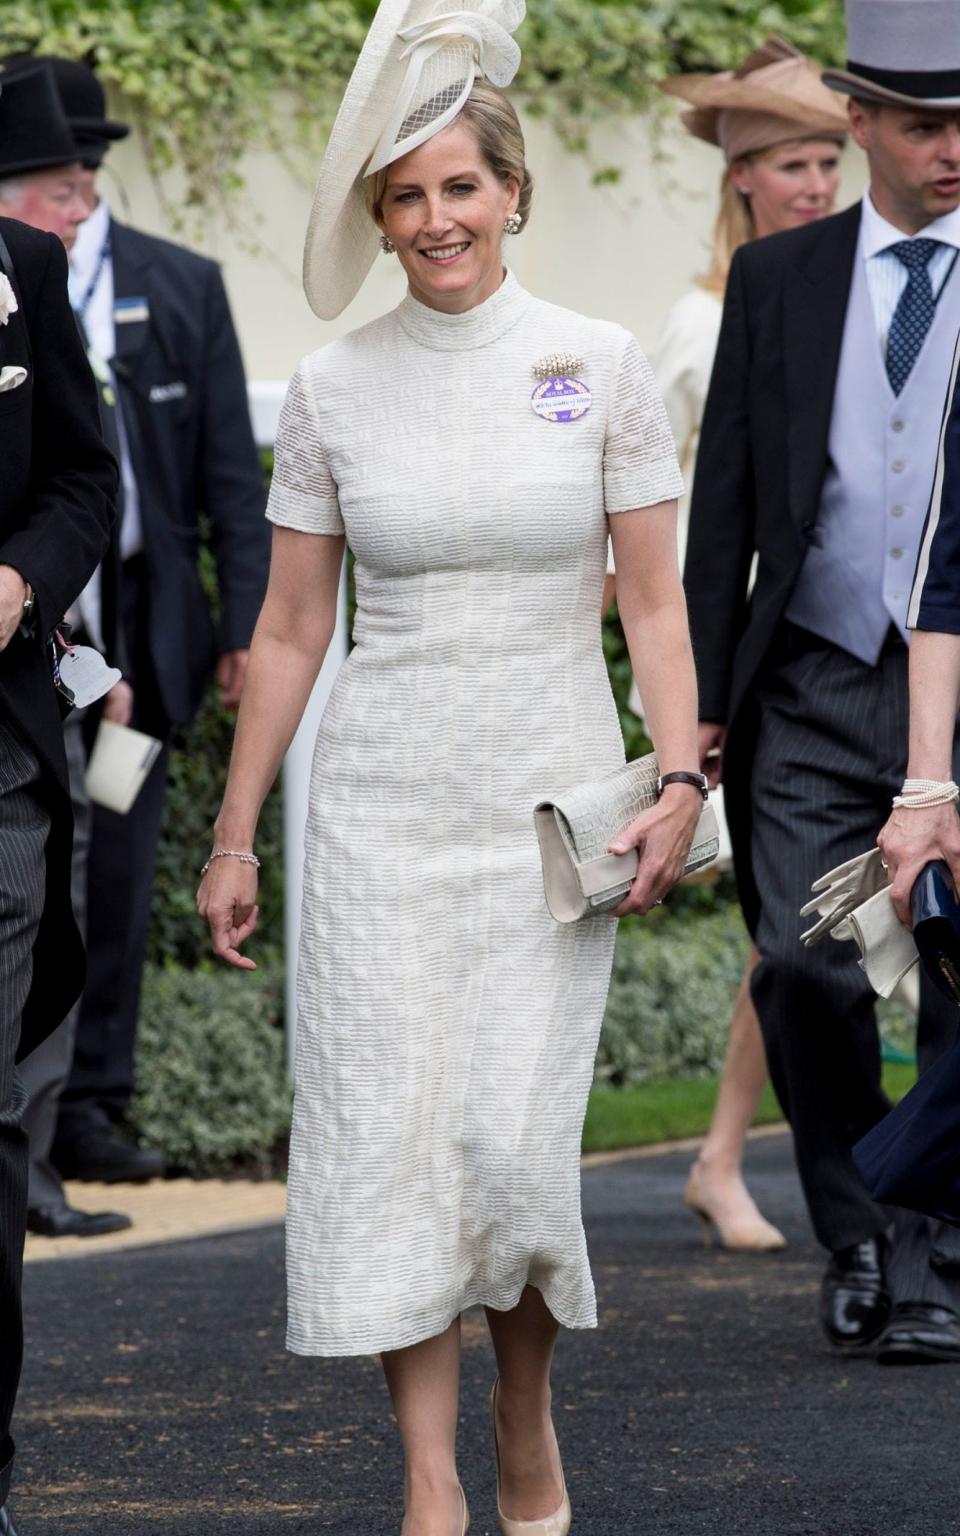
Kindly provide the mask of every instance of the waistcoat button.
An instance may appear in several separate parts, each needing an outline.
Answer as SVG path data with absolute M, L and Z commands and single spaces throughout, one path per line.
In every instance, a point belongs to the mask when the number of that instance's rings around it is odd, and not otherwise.
M 902 472 L 906 466 L 904 461 L 900 460 L 893 461 L 892 468 L 893 472 L 898 473 Z
M 903 554 L 903 550 L 898 547 L 893 547 L 890 552 L 891 558 L 896 559 L 900 559 Z
M 891 509 L 891 515 L 898 518 L 903 516 L 905 510 L 903 504 L 894 504 Z
M 898 433 L 903 431 L 905 426 L 904 420 L 897 419 L 892 422 L 892 430 Z

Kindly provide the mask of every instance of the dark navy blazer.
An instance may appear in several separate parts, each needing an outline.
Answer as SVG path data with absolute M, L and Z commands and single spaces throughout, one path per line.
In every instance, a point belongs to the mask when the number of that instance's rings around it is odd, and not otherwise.
M 926 525 L 921 542 L 915 581 L 908 614 L 910 628 L 960 635 L 960 343 L 958 339 L 945 406 L 936 473 Z
M 264 517 L 265 488 L 250 421 L 243 364 L 220 270 L 215 263 L 180 246 L 111 221 L 116 337 L 114 369 L 138 489 L 149 591 L 150 647 L 164 709 L 171 724 L 187 724 L 198 709 L 218 653 L 248 647 L 265 591 L 269 559 L 269 527 Z M 198 571 L 201 542 L 208 537 L 213 548 L 219 591 L 219 618 L 216 625 Z

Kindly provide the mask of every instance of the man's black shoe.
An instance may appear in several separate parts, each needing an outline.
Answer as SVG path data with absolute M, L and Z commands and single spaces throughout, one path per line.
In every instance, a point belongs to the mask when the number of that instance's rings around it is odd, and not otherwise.
M 960 1317 L 951 1309 L 929 1303 L 907 1302 L 895 1304 L 878 1343 L 877 1360 L 884 1365 L 899 1365 L 960 1362 Z
M 6 1505 L 0 1507 L 0 1536 L 17 1536 L 17 1533 Z
M 133 1224 L 131 1218 L 124 1214 L 116 1212 L 104 1212 L 88 1213 L 65 1204 L 49 1206 L 28 1208 L 27 1229 L 32 1233 L 48 1237 L 94 1237 L 129 1229 Z
M 880 1235 L 832 1254 L 822 1282 L 820 1301 L 821 1323 L 828 1339 L 839 1351 L 859 1352 L 870 1346 L 882 1332 L 890 1314 L 890 1298 L 885 1286 L 884 1269 L 885 1239 Z
M 93 1182 L 143 1182 L 165 1175 L 165 1161 L 161 1153 L 152 1149 L 140 1148 L 126 1142 L 109 1129 L 92 1131 L 67 1143 L 56 1143 L 51 1154 L 51 1159 L 62 1178 Z

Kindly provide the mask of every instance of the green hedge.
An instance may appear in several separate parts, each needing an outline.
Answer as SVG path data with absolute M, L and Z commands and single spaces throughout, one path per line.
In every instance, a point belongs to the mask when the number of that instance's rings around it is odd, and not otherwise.
M 711 911 L 684 904 L 682 895 L 676 907 L 668 903 L 644 919 L 630 918 L 619 925 L 610 993 L 597 1061 L 596 1081 L 621 1086 L 658 1078 L 715 1075 L 722 1066 L 731 1007 L 747 957 L 749 942 L 738 906 L 719 900 Z
M 373 12 L 374 0 L 75 0 L 4 0 L 0 20 L 0 53 L 30 50 L 88 59 L 121 97 L 118 108 L 135 121 L 162 196 L 165 172 L 176 165 L 182 174 L 167 208 L 170 219 L 200 230 L 212 204 L 235 209 L 244 185 L 239 165 L 250 150 L 272 151 L 308 179 Z M 549 118 L 558 137 L 572 148 L 585 148 L 596 120 L 663 107 L 656 80 L 679 69 L 718 69 L 735 63 L 770 31 L 780 31 L 827 62 L 843 59 L 843 0 L 528 0 L 526 19 L 517 33 L 524 57 L 516 83 L 531 110 Z M 617 168 L 599 167 L 598 180 L 615 179 Z
M 238 1163 L 269 1166 L 275 1146 L 289 1129 L 290 1093 L 286 1075 L 283 1033 L 276 1027 L 282 1004 L 282 978 L 274 972 L 198 971 L 151 966 L 146 971 L 139 1025 L 137 1068 L 138 1089 L 130 1120 L 141 1141 L 164 1152 L 172 1169 L 198 1175 L 225 1172 Z

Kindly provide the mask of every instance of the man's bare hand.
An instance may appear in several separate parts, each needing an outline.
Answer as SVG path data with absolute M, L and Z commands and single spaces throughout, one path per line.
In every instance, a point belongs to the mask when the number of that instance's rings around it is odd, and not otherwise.
M 0 651 L 5 650 L 16 632 L 23 618 L 23 607 L 27 594 L 27 583 L 19 571 L 9 565 L 0 565 Z
M 222 708 L 233 711 L 239 706 L 249 655 L 249 650 L 245 649 L 226 652 L 219 657 L 216 669 L 216 683 L 220 690 L 220 703 Z
M 955 803 L 926 808 L 895 809 L 878 837 L 878 844 L 891 876 L 891 894 L 899 919 L 908 927 L 912 926 L 910 900 L 913 887 L 925 865 L 932 861 L 943 860 L 949 865 L 955 887 L 960 891 L 960 819 Z
M 727 730 L 724 725 L 710 722 L 700 722 L 698 729 L 698 743 L 701 771 L 706 775 L 709 787 L 715 790 L 722 780 L 723 766 L 723 754 L 726 740 Z
M 132 717 L 134 696 L 132 686 L 122 679 L 108 692 L 104 701 L 103 718 L 119 725 L 129 726 Z

